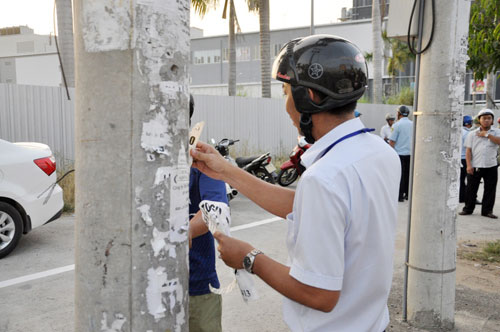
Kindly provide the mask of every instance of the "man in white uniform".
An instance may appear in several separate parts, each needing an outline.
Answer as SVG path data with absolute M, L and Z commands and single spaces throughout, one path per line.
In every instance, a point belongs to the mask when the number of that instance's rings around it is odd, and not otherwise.
M 500 145 L 500 129 L 492 127 L 494 117 L 494 113 L 489 109 L 483 109 L 478 114 L 477 118 L 479 119 L 480 127 L 470 132 L 465 139 L 467 172 L 467 185 L 466 189 L 465 206 L 459 215 L 469 215 L 473 213 L 476 203 L 476 197 L 481 179 L 484 179 L 484 192 L 482 202 L 481 215 L 487 217 L 494 219 L 499 218 L 493 212 L 495 200 L 498 175 L 498 165 L 497 161 L 498 145 Z
M 392 127 L 394 123 L 395 119 L 395 117 L 393 114 L 389 113 L 387 113 L 385 117 L 387 124 L 382 127 L 380 131 L 380 135 L 388 144 L 389 142 L 389 138 L 392 132 Z
M 216 232 L 214 236 L 219 244 L 218 250 L 225 263 L 234 268 L 244 268 L 257 275 L 285 297 L 283 307 L 284 320 L 292 331 L 384 331 L 389 322 L 387 300 L 391 284 L 400 168 L 398 156 L 390 146 L 368 132 L 359 118 L 354 117 L 356 102 L 364 93 L 367 80 L 367 66 L 360 50 L 346 39 L 328 35 L 316 35 L 293 40 L 284 46 L 273 65 L 273 77 L 283 82 L 286 96 L 286 109 L 294 124 L 307 141 L 314 144 L 301 158 L 306 169 L 297 185 L 297 191 L 269 184 L 224 161 L 212 146 L 202 143 L 198 144 L 197 150 L 191 152 L 194 159 L 193 165 L 211 177 L 225 180 L 259 205 L 270 212 L 287 219 L 289 227 L 287 241 L 289 260 L 287 266 L 279 263 L 247 243 Z

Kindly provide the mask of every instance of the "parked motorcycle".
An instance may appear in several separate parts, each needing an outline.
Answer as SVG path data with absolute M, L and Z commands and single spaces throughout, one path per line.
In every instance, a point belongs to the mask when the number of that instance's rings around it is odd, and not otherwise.
M 257 177 L 262 179 L 269 183 L 274 184 L 277 179 L 276 167 L 271 163 L 272 159 L 269 152 L 263 154 L 259 156 L 245 157 L 239 157 L 235 159 L 236 165 L 241 168 Z M 222 139 L 215 147 L 217 151 L 227 159 L 233 160 L 229 156 L 229 146 L 233 145 L 240 140 Z
M 229 146 L 239 141 L 240 140 L 235 140 L 223 139 L 218 143 L 216 144 L 214 139 L 212 137 L 211 141 L 217 151 L 227 160 L 232 164 L 237 165 L 236 163 L 231 157 L 229 153 Z M 238 193 L 238 191 L 227 183 L 225 183 L 228 202 L 232 200 Z
M 303 136 L 298 136 L 298 143 L 288 157 L 291 159 L 287 161 L 281 165 L 280 170 L 277 181 L 281 186 L 287 186 L 291 184 L 297 180 L 298 176 L 302 174 L 305 169 L 300 163 L 302 154 L 313 145 L 308 143 Z

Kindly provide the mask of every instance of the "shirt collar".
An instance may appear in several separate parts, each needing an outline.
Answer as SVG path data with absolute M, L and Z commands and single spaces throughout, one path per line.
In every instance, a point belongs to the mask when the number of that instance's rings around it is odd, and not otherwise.
M 344 136 L 354 132 L 361 129 L 365 128 L 365 127 L 359 118 L 355 118 L 342 123 L 336 127 L 331 130 L 317 141 L 302 155 L 301 159 L 301 163 L 307 168 L 311 166 L 317 159 L 319 159 L 324 150 L 325 150 L 333 143 Z

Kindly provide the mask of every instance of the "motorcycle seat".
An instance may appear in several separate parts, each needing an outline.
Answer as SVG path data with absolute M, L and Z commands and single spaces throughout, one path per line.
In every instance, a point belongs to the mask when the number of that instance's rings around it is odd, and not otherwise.
M 235 159 L 235 160 L 237 164 L 240 168 L 248 164 L 259 157 L 260 156 L 253 156 L 251 157 L 239 157 Z

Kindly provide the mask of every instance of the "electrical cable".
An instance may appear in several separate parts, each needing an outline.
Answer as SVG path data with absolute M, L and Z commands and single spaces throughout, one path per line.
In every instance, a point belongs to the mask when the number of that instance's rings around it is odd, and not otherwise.
M 415 11 L 417 0 L 414 0 L 414 1 L 410 17 L 408 28 L 407 39 L 407 43 L 411 53 L 415 55 L 424 53 L 430 46 L 433 40 L 434 29 L 435 23 L 435 5 L 434 0 L 431 0 L 432 14 L 432 22 L 430 35 L 429 40 L 427 44 L 422 50 L 418 51 L 416 51 L 413 45 L 414 40 L 414 36 L 412 42 L 410 42 L 411 30 L 413 18 Z M 423 1 L 424 7 L 425 5 L 425 0 L 421 0 L 419 1 Z
M 56 0 L 54 0 L 53 15 L 54 36 L 55 43 L 59 61 L 61 69 L 63 80 L 65 87 L 67 95 L 68 100 L 71 100 L 68 87 L 63 65 L 61 57 L 56 34 Z

